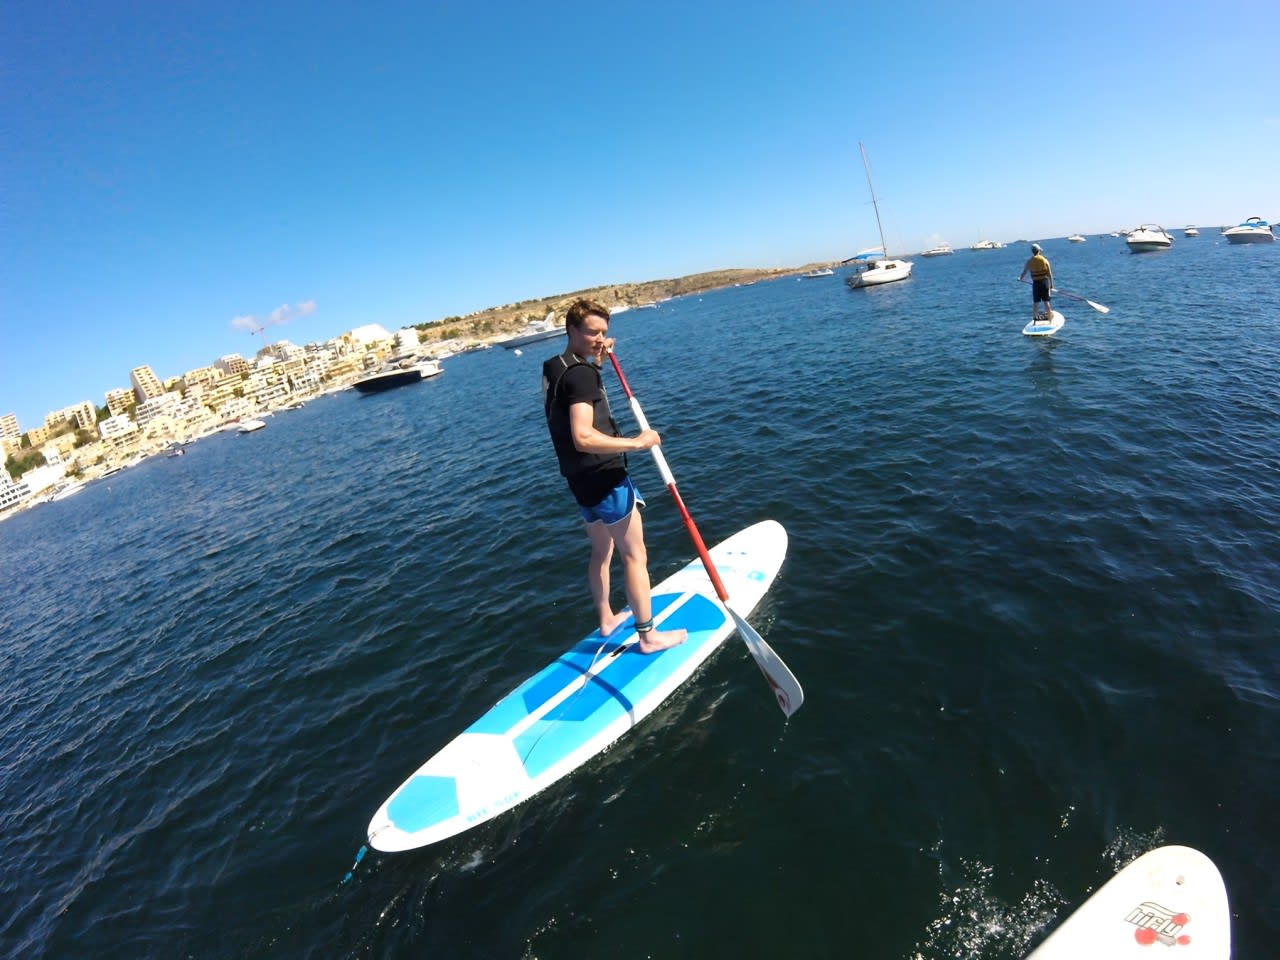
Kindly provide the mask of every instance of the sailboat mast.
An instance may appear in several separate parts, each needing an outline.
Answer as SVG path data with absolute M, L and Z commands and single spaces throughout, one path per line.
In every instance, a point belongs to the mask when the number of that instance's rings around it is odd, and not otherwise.
M 869 167 L 869 163 L 863 142 L 859 141 L 859 147 L 864 165 L 865 170 L 872 201 L 875 212 L 881 243 L 882 256 L 887 259 L 888 255 L 882 225 L 880 218 L 877 201 Z

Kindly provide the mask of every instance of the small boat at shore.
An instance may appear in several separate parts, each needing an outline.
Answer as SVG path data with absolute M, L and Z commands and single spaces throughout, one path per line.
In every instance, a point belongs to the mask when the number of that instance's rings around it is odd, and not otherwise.
M 1161 226 L 1153 224 L 1143 224 L 1127 233 L 1126 242 L 1133 253 L 1151 252 L 1168 249 L 1172 246 L 1173 240 L 1172 236 Z
M 808 279 L 819 278 L 834 275 L 834 271 L 830 268 L 821 268 L 817 269 L 811 270 L 801 275 L 801 278 Z
M 1254 216 L 1237 225 L 1223 230 L 1222 235 L 1232 244 L 1256 243 L 1269 243 L 1274 241 L 1275 237 L 1270 224 L 1261 218 Z
M 257 431 L 266 427 L 266 423 L 259 419 L 250 419 L 241 422 L 237 428 L 237 432 L 243 434 Z

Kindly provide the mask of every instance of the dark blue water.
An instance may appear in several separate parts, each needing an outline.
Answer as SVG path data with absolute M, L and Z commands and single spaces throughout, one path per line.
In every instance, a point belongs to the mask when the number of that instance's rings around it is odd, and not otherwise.
M 918 260 L 912 280 L 869 291 L 794 277 L 677 300 L 615 319 L 619 355 L 709 543 L 768 516 L 787 526 L 792 544 L 781 578 L 751 619 L 806 686 L 807 705 L 787 724 L 740 643 L 729 643 L 685 689 L 609 752 L 527 804 L 456 839 L 406 855 L 369 854 L 344 884 L 372 812 L 411 771 L 493 702 L 595 625 L 583 581 L 586 544 L 541 424 L 537 367 L 557 343 L 452 358 L 442 378 L 374 397 L 338 393 L 272 419 L 260 433 L 213 437 L 0 523 L 0 944 L 8 957 L 758 957 L 1015 958 L 1131 857 L 1165 842 L 1197 846 L 1215 859 L 1229 886 L 1237 957 L 1272 957 L 1280 937 L 1280 652 L 1280 308 L 1280 248 L 1230 247 L 1208 233 L 1161 254 L 1131 256 L 1117 239 L 1046 243 L 1060 285 L 1113 308 L 1108 316 L 1059 297 L 1067 326 L 1053 340 L 1022 338 L 1030 289 L 1017 283 L 1023 248 Z M 655 581 L 693 556 L 682 526 L 649 461 L 637 459 Z

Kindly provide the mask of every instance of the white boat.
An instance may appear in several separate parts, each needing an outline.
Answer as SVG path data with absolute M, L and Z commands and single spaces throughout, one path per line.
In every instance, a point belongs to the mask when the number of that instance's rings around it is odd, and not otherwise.
M 970 247 L 971 250 L 985 250 L 1000 249 L 1004 248 L 1004 244 L 991 240 L 980 240 Z
M 240 423 L 237 429 L 237 433 L 250 433 L 265 428 L 266 423 L 259 419 L 250 419 Z
M 832 276 L 835 272 L 830 268 L 822 268 L 820 269 L 815 269 L 801 275 L 804 278 L 810 278 L 808 279 Z
M 1255 216 L 1233 227 L 1228 228 L 1222 231 L 1222 235 L 1231 243 L 1237 244 L 1248 243 L 1268 243 L 1273 242 L 1275 238 L 1270 225 L 1267 221 Z
M 508 339 L 501 341 L 501 346 L 507 349 L 511 349 L 542 340 L 551 338 L 564 333 L 564 326 L 558 323 L 553 315 L 549 315 L 545 319 L 529 321 L 520 333 Z
M 922 252 L 920 255 L 924 257 L 932 257 L 950 255 L 953 251 L 949 244 L 944 242 L 934 246 Z
M 913 264 L 907 261 L 888 257 L 878 206 L 871 177 L 868 160 L 864 145 L 859 141 L 859 146 L 875 212 L 881 241 L 878 258 L 863 258 L 863 253 L 856 256 L 851 260 L 862 265 L 860 270 L 846 278 L 846 284 L 855 289 L 906 279 L 910 276 Z
M 1185 237 L 1195 237 L 1199 235 L 1198 228 L 1194 225 L 1187 225 L 1183 231 Z
M 423 380 L 439 375 L 443 372 L 443 368 L 438 360 L 433 358 L 423 358 L 417 362 L 416 366 Z
M 55 502 L 71 496 L 83 490 L 86 484 L 80 481 L 67 481 L 58 485 L 48 498 L 48 502 Z
M 1161 226 L 1153 224 L 1143 224 L 1126 233 L 1126 242 L 1133 253 L 1149 252 L 1169 249 L 1173 242 L 1172 236 Z
M 1077 234 L 1067 237 L 1068 241 L 1072 243 L 1081 243 L 1086 242 L 1086 238 L 1083 235 Z

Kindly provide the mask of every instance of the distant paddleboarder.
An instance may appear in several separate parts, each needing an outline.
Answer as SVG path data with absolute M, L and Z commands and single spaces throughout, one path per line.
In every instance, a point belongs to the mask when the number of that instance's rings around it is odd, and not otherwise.
M 622 561 L 626 593 L 635 621 L 639 651 L 650 654 L 680 644 L 688 638 L 685 630 L 661 631 L 654 628 L 650 582 L 640 509 L 645 503 L 627 471 L 625 453 L 659 447 L 662 440 L 656 431 L 644 429 L 634 439 L 623 436 L 611 414 L 600 371 L 603 357 L 614 341 L 608 337 L 609 310 L 597 302 L 580 298 L 566 313 L 567 348 L 562 354 L 546 361 L 543 366 L 544 412 L 561 470 L 579 506 L 591 546 L 588 581 L 602 636 L 608 636 L 627 619 L 626 614 L 614 613 L 610 598 L 610 564 L 615 548 Z
M 1032 288 L 1033 310 L 1032 323 L 1047 322 L 1052 318 L 1051 293 L 1053 285 L 1051 264 L 1043 254 L 1039 243 L 1031 243 L 1032 255 L 1026 262 L 1018 280 L 1023 281 L 1029 272 L 1032 279 Z M 1042 314 L 1038 308 L 1041 303 L 1045 304 Z

